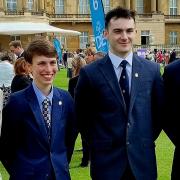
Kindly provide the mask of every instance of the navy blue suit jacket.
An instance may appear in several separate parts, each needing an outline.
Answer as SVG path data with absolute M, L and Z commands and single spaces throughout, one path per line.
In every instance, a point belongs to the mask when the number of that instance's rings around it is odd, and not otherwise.
M 137 180 L 155 180 L 157 177 L 155 149 L 154 141 L 160 132 L 161 128 L 159 123 L 161 110 L 163 101 L 163 85 L 159 65 L 143 59 L 135 55 L 133 56 L 132 73 L 132 78 L 129 113 L 127 113 L 120 87 L 111 62 L 108 55 L 105 58 L 98 60 L 91 64 L 86 66 L 81 69 L 75 93 L 75 103 L 79 124 L 79 129 L 83 132 L 90 147 L 91 174 L 92 180 L 117 180 L 121 179 L 128 162 L 134 175 Z
M 175 180 L 180 179 L 179 167 L 180 159 L 180 149 L 179 142 L 180 134 L 179 121 L 180 113 L 179 115 L 180 109 L 180 61 L 178 58 L 178 60 L 172 63 L 165 67 L 164 74 L 163 74 L 165 89 L 165 96 L 166 100 L 165 107 L 165 118 L 164 129 L 166 133 L 174 144 L 175 145 L 175 149 L 173 163 L 171 177 L 172 180 Z
M 72 154 L 77 133 L 76 125 L 74 115 L 73 101 L 69 93 L 53 87 L 52 112 L 51 142 L 49 142 L 43 117 L 34 91 L 32 85 L 27 88 L 11 95 L 9 102 L 3 111 L 3 118 L 0 154 L 2 163 L 10 174 L 10 178 L 14 180 L 30 179 L 37 180 L 43 180 L 51 178 L 52 172 L 54 173 L 56 179 L 66 180 L 70 179 L 68 163 L 69 162 Z

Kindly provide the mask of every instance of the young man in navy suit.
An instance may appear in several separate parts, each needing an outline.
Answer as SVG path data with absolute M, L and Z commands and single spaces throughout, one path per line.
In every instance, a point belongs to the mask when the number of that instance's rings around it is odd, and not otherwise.
M 77 132 L 74 114 L 73 101 L 69 93 L 63 90 L 53 87 L 53 80 L 57 71 L 57 63 L 56 59 L 57 55 L 52 43 L 46 40 L 39 39 L 31 42 L 28 47 L 25 54 L 25 59 L 29 62 L 33 77 L 33 81 L 31 85 L 25 89 L 11 95 L 10 99 L 3 111 L 2 133 L 0 141 L 1 145 L 0 152 L 1 161 L 10 175 L 10 179 L 15 180 L 24 180 L 28 179 L 39 180 L 46 180 L 44 179 L 53 180 L 70 180 L 69 168 L 68 163 L 70 161 L 74 146 L 74 141 L 76 138 Z
M 24 57 L 24 50 L 22 46 L 21 41 L 11 41 L 9 44 L 10 51 L 16 55 L 17 57 L 17 59 L 23 57 Z
M 135 12 L 119 7 L 113 9 L 106 15 L 105 22 L 106 29 L 104 33 L 109 42 L 109 52 L 105 57 L 86 66 L 81 69 L 75 93 L 75 102 L 77 113 L 79 127 L 85 138 L 90 148 L 91 176 L 93 180 L 157 180 L 157 173 L 154 141 L 161 131 L 160 124 L 161 111 L 163 102 L 163 84 L 160 72 L 160 66 L 156 63 L 154 63 L 139 57 L 132 52 L 133 41 L 136 35 L 135 16 Z
M 165 124 L 164 129 L 166 133 L 173 143 L 174 143 L 175 147 L 173 163 L 172 165 L 171 180 L 179 180 L 180 178 L 179 168 L 180 158 L 180 151 L 179 140 L 180 136 L 179 127 L 179 122 L 180 98 L 180 61 L 179 59 L 170 64 L 165 67 L 163 76 L 165 89 L 165 99 L 166 99 L 164 115 Z

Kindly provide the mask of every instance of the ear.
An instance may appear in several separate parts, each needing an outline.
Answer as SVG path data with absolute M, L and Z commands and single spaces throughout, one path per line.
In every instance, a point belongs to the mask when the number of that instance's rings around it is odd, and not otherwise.
M 32 72 L 33 68 L 32 70 L 32 64 L 28 63 L 28 67 L 31 74 Z
M 107 29 L 105 29 L 103 33 L 104 36 L 107 40 L 108 38 L 109 33 Z

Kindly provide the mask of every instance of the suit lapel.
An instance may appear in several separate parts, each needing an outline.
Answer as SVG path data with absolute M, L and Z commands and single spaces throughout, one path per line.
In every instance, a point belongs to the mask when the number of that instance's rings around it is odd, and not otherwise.
M 62 125 L 61 124 L 62 108 L 64 102 L 63 102 L 61 97 L 60 94 L 56 88 L 54 88 L 53 96 L 52 105 L 52 112 L 51 117 L 52 121 L 51 134 L 51 146 L 55 141 L 56 136 L 59 132 L 59 128 L 60 129 Z
M 111 88 L 113 93 L 115 97 L 121 104 L 125 111 L 126 111 L 126 108 L 124 102 L 122 93 L 119 86 L 118 80 L 116 76 L 115 72 L 113 68 L 113 66 L 110 59 L 108 55 L 102 60 L 102 62 L 98 65 L 100 65 L 99 68 L 101 72 L 102 72 L 104 76 L 107 81 L 107 83 L 110 87 Z
M 143 77 L 142 67 L 141 69 L 142 65 L 142 62 L 141 61 L 143 60 L 139 59 L 135 54 L 133 57 L 132 70 L 131 91 L 130 99 L 130 103 L 129 112 L 131 112 L 136 96 L 138 92 L 138 89 L 142 86 L 141 82 Z
M 35 119 L 36 120 L 39 127 L 40 133 L 41 131 L 42 137 L 46 140 L 44 141 L 48 142 L 48 139 L 47 132 L 44 120 L 41 112 L 37 98 L 33 89 L 32 84 L 27 90 L 27 96 L 28 102 L 32 111 L 34 115 Z

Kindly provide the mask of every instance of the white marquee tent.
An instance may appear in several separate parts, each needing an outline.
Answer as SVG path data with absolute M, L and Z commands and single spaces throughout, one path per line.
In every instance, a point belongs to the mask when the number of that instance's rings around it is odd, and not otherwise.
M 0 34 L 5 35 L 18 35 L 29 34 L 46 33 L 58 33 L 64 36 L 68 35 L 69 36 L 73 36 L 80 35 L 81 33 L 77 31 L 72 30 L 68 30 L 55 27 L 50 25 L 46 23 L 42 23 L 24 22 L 0 22 Z

